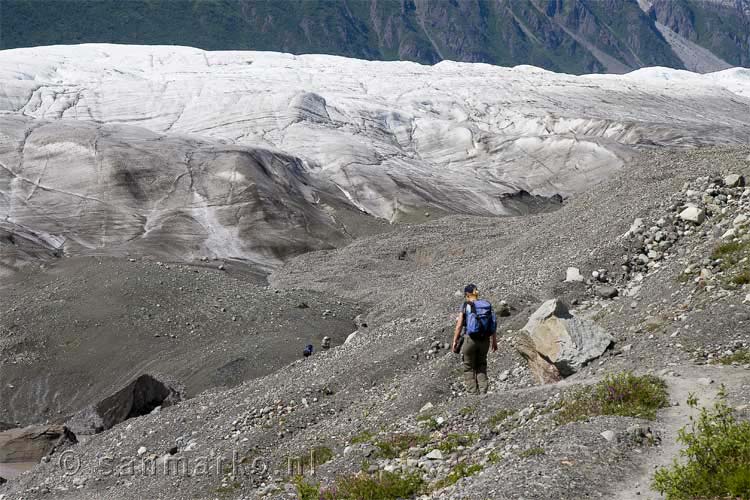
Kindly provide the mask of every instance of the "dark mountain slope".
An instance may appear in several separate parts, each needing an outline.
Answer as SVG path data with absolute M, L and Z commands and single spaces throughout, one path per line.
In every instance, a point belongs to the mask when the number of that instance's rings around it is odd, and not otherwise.
M 0 48 L 95 42 L 185 45 L 212 50 L 237 49 L 269 50 L 296 53 L 324 53 L 368 59 L 408 60 L 431 64 L 444 59 L 505 65 L 530 64 L 552 70 L 572 73 L 628 71 L 642 66 L 659 65 L 682 68 L 682 63 L 655 27 L 654 20 L 643 12 L 635 0 L 314 0 L 278 2 L 253 0 L 131 0 L 124 2 L 89 0 L 0 0 Z M 727 17 L 729 13 L 722 10 L 715 15 Z
M 650 11 L 654 18 L 683 37 L 704 47 L 731 64 L 742 66 L 750 66 L 750 0 L 711 1 L 687 0 L 655 0 Z

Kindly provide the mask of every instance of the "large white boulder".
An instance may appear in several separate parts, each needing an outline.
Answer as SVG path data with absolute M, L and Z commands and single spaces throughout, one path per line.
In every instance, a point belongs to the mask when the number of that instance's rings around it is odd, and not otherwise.
M 561 300 L 552 299 L 543 303 L 535 313 L 533 313 L 522 330 L 521 341 L 518 346 L 521 353 L 529 362 L 531 370 L 538 382 L 547 383 L 575 373 L 584 365 L 602 355 L 614 341 L 613 337 L 592 321 L 573 316 Z

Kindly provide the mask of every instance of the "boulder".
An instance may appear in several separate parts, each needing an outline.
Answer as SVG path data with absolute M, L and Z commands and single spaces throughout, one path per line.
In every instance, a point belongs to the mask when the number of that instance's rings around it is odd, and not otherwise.
M 724 179 L 724 183 L 726 187 L 732 188 L 745 186 L 745 181 L 744 176 L 736 174 L 728 174 Z
M 569 267 L 566 272 L 566 277 L 565 282 L 583 282 L 584 278 L 577 267 Z
M 592 321 L 579 318 L 572 315 L 565 304 L 561 300 L 553 299 L 547 301 L 531 316 L 521 332 L 516 347 L 523 357 L 527 359 L 534 378 L 540 383 L 550 383 L 577 372 L 580 368 L 603 354 L 614 343 L 614 338 Z
M 601 286 L 596 288 L 596 294 L 602 298 L 611 299 L 616 297 L 620 294 L 617 288 L 610 286 Z
M 77 438 L 68 428 L 62 425 L 35 425 L 30 427 L 12 429 L 0 432 L 0 468 L 17 473 L 27 470 L 40 462 L 42 458 L 51 454 L 63 447 L 77 443 Z
M 443 456 L 442 452 L 438 449 L 434 449 L 428 453 L 425 457 L 426 459 L 431 460 L 443 460 Z
M 702 224 L 705 219 L 705 212 L 701 209 L 695 206 L 689 206 L 679 213 L 679 218 L 686 222 L 690 222 L 696 224 Z
M 744 214 L 739 214 L 733 221 L 733 226 L 738 227 L 746 225 L 748 222 L 748 216 Z
M 157 407 L 167 407 L 181 400 L 182 391 L 177 385 L 148 374 L 143 374 L 115 393 L 96 404 L 86 408 L 70 419 L 67 424 L 76 434 L 93 434 L 107 430 L 127 419 L 149 414 Z
M 497 316 L 500 317 L 509 317 L 511 314 L 511 310 L 509 305 L 505 300 L 501 300 L 499 303 L 497 310 Z

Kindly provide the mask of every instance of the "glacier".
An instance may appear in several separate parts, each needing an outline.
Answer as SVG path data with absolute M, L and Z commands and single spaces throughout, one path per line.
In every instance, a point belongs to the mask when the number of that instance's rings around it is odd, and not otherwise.
M 739 144 L 750 141 L 750 69 L 734 68 L 704 75 L 664 68 L 646 68 L 624 75 L 565 75 L 527 66 L 509 68 L 445 61 L 430 67 L 414 63 L 354 60 L 335 56 L 239 51 L 210 52 L 188 47 L 93 44 L 0 50 L 0 272 L 41 257 L 87 253 L 145 253 L 184 260 L 204 256 L 245 260 L 270 268 L 296 253 L 341 245 L 351 238 L 351 232 L 337 215 L 342 210 L 395 223 L 424 221 L 429 214 L 513 215 L 550 206 L 620 171 L 641 149 Z

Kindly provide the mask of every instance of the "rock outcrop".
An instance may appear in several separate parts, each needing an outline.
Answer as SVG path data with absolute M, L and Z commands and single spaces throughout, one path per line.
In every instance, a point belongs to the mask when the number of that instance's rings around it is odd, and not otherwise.
M 36 425 L 27 427 L 7 430 L 0 433 L 0 470 L 5 470 L 4 474 L 21 472 L 39 463 L 41 459 L 53 453 L 60 448 L 77 443 L 77 439 L 67 426 L 59 425 Z
M 614 338 L 599 327 L 592 321 L 579 318 L 572 315 L 564 303 L 555 298 L 547 301 L 530 317 L 517 342 L 517 348 L 523 357 L 527 359 L 534 378 L 540 383 L 550 383 L 572 374 L 592 360 L 601 356 L 614 341 Z
M 92 434 L 104 431 L 128 419 L 149 414 L 157 408 L 169 406 L 181 400 L 181 389 L 172 383 L 161 380 L 151 375 L 145 374 L 137 378 L 120 390 L 98 403 L 85 409 L 68 421 L 67 425 L 78 434 Z

